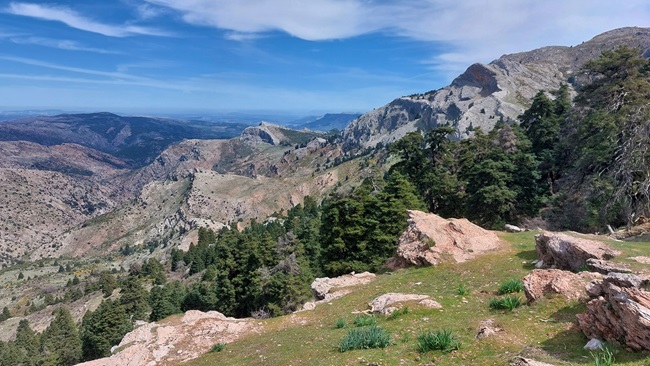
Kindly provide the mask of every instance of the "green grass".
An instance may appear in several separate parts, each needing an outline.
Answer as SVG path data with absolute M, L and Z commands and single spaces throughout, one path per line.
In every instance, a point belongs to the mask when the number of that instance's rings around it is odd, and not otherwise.
M 376 318 L 372 316 L 368 315 L 359 315 L 361 316 L 356 316 L 353 321 L 354 326 L 356 327 L 360 327 L 376 325 Z
M 213 345 L 211 349 L 211 352 L 220 352 L 224 350 L 226 346 L 224 343 L 218 343 L 214 345 Z
M 346 322 L 344 318 L 338 318 L 335 323 L 335 328 L 340 329 L 345 327 L 346 326 Z
M 392 320 L 394 320 L 404 315 L 408 314 L 410 310 L 409 309 L 408 307 L 404 307 L 404 308 L 393 311 L 387 318 L 387 319 Z
M 604 348 L 599 351 L 590 353 L 594 361 L 594 366 L 613 366 L 615 359 L 614 355 L 612 351 L 609 347 L 605 346 Z
M 470 294 L 471 290 L 464 284 L 460 284 L 457 288 L 457 294 L 461 296 L 465 296 Z
M 347 334 L 339 344 L 339 352 L 345 352 L 351 350 L 378 348 L 385 348 L 391 344 L 391 338 L 389 333 L 385 330 L 377 326 L 373 325 L 368 327 L 357 328 L 349 330 Z
M 407 268 L 394 271 L 390 274 L 380 275 L 370 284 L 356 288 L 353 292 L 328 304 L 318 305 L 315 310 L 301 312 L 281 317 L 255 321 L 256 330 L 228 344 L 228 352 L 208 353 L 197 359 L 187 362 L 186 366 L 287 365 L 308 365 L 319 366 L 342 365 L 358 365 L 360 357 L 371 363 L 386 365 L 416 364 L 427 364 L 435 354 L 435 366 L 470 365 L 508 365 L 515 354 L 556 365 L 593 366 L 593 358 L 583 347 L 587 340 L 577 328 L 575 315 L 585 311 L 585 305 L 556 296 L 545 298 L 511 312 L 492 310 L 488 305 L 501 283 L 513 278 L 523 278 L 535 267 L 529 263 L 536 258 L 534 237 L 535 231 L 520 233 L 498 233 L 508 244 L 503 249 L 485 254 L 464 263 L 449 262 L 433 267 Z M 390 333 L 394 343 L 388 347 L 339 352 L 341 339 L 352 329 L 352 313 L 369 309 L 367 304 L 375 298 L 388 292 L 409 293 L 428 295 L 443 306 L 442 310 L 425 308 L 417 304 L 409 304 L 409 312 L 392 321 L 389 317 L 375 317 L 376 324 Z M 433 352 L 422 355 L 418 352 L 417 338 L 420 333 L 437 329 L 453 329 L 458 341 L 462 343 L 461 349 L 442 355 Z M 649 366 L 650 352 L 632 353 L 621 347 L 615 347 L 616 363 L 628 366 Z M 624 253 L 614 260 L 627 262 L 629 256 L 648 255 L 648 243 L 613 242 L 609 244 Z M 475 338 L 479 322 L 492 318 L 503 330 L 491 337 L 480 340 Z M 462 285 L 472 291 L 466 302 L 461 302 L 457 289 Z M 346 329 L 338 329 L 334 326 L 339 317 L 347 321 Z
M 509 296 L 501 298 L 495 298 L 491 300 L 489 304 L 490 308 L 497 310 L 504 310 L 511 311 L 516 308 L 522 305 L 521 297 L 516 296 Z
M 417 338 L 417 344 L 419 353 L 424 353 L 435 350 L 440 350 L 444 352 L 449 352 L 460 349 L 461 345 L 460 341 L 458 341 L 458 337 L 449 329 L 440 329 L 442 330 L 431 331 L 420 333 Z
M 517 279 L 509 279 L 501 284 L 500 289 L 499 287 L 498 293 L 501 295 L 513 293 L 518 293 L 522 291 L 523 291 L 523 283 L 521 280 Z

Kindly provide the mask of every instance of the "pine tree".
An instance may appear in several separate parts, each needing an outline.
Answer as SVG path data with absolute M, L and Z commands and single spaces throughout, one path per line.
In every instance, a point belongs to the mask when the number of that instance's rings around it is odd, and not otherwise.
M 132 330 L 132 324 L 125 310 L 124 306 L 109 300 L 102 302 L 95 312 L 86 312 L 82 321 L 80 333 L 80 337 L 82 342 L 83 360 L 90 360 L 109 356 L 111 347 L 118 344 L 125 334 Z
M 54 320 L 43 333 L 41 342 L 45 358 L 45 363 L 60 366 L 74 365 L 80 361 L 82 356 L 82 350 L 80 338 L 75 324 L 70 313 L 67 309 L 61 307 L 54 310 Z

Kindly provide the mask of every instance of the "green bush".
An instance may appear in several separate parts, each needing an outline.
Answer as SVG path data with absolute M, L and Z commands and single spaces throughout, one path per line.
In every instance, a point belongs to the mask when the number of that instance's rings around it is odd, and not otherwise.
M 341 318 L 338 318 L 335 323 L 335 327 L 338 329 L 344 328 L 346 324 L 346 323 L 345 319 Z
M 523 291 L 523 284 L 521 280 L 517 279 L 511 279 L 507 281 L 501 284 L 501 285 L 498 292 L 502 295 L 507 294 L 514 293 L 518 293 L 522 291 Z
M 213 345 L 211 349 L 211 352 L 220 352 L 224 350 L 226 345 L 227 344 L 222 343 L 218 343 L 214 345 Z
M 373 316 L 367 315 L 363 315 L 359 316 L 355 316 L 353 323 L 355 327 L 372 326 L 376 324 L 376 320 Z
M 518 307 L 522 305 L 521 299 L 517 296 L 510 296 L 506 297 L 500 298 L 495 298 L 491 300 L 489 304 L 490 308 L 498 310 L 505 310 L 512 311 L 513 309 Z
M 594 359 L 594 366 L 610 366 L 614 364 L 614 355 L 612 351 L 608 347 L 604 347 L 598 352 L 594 353 L 590 353 L 592 358 Z
M 457 340 L 457 336 L 449 329 L 440 329 L 442 330 L 430 331 L 418 334 L 417 340 L 419 353 L 425 353 L 434 350 L 440 350 L 444 352 L 449 352 L 460 349 L 461 345 L 460 341 Z
M 373 325 L 372 326 L 361 328 L 350 329 L 347 334 L 342 340 L 339 345 L 339 351 L 344 352 L 350 350 L 376 348 L 384 348 L 391 344 L 390 334 L 385 330 L 377 326 Z

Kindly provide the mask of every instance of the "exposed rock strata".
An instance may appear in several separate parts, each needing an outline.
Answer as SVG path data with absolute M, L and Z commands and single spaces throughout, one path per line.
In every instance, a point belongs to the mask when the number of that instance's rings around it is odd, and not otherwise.
M 524 291 L 529 304 L 549 294 L 559 294 L 570 300 L 579 300 L 586 301 L 589 297 L 585 289 L 586 284 L 595 277 L 599 277 L 599 274 L 582 273 L 576 274 L 569 271 L 554 269 L 535 269 L 523 278 Z
M 597 241 L 580 238 L 560 233 L 545 232 L 536 236 L 536 250 L 538 257 L 543 263 L 544 267 L 549 267 L 568 270 L 576 272 L 587 267 L 587 259 L 610 259 L 619 254 L 604 243 Z

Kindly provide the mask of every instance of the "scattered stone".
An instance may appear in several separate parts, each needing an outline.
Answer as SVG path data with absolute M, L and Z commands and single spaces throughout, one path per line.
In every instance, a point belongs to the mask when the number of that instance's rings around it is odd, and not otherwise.
M 408 227 L 399 239 L 397 252 L 396 256 L 388 261 L 387 266 L 392 269 L 400 268 L 412 265 L 421 266 L 435 265 L 441 262 L 445 256 L 450 256 L 457 262 L 463 262 L 471 259 L 484 252 L 498 248 L 502 243 L 495 233 L 484 229 L 472 223 L 466 219 L 452 219 L 448 220 L 436 215 L 413 210 L 409 210 Z
M 516 357 L 510 364 L 510 366 L 554 366 L 554 365 L 522 357 Z
M 608 261 L 591 258 L 586 260 L 586 265 L 589 270 L 592 271 L 598 272 L 605 275 L 611 272 L 624 273 L 629 273 L 633 272 L 630 269 L 619 263 L 615 263 Z
M 504 229 L 507 232 L 516 233 L 523 232 L 526 230 L 517 226 L 509 224 L 505 224 Z
M 638 256 L 634 257 L 629 258 L 633 260 L 634 260 L 640 263 L 646 264 L 650 264 L 650 256 Z
M 368 283 L 375 279 L 375 274 L 367 272 L 357 274 L 353 273 L 333 278 L 323 277 L 325 278 L 316 278 L 311 285 L 312 290 L 317 300 L 325 300 L 332 299 L 332 293 L 330 293 L 332 289 L 339 290 L 342 288 L 359 285 L 363 285 Z
M 570 300 L 586 300 L 589 298 L 584 287 L 588 282 L 587 275 L 580 275 L 567 271 L 556 269 L 535 269 L 523 278 L 524 291 L 529 304 L 551 293 L 560 294 Z
M 425 300 L 421 300 L 418 304 L 419 304 L 425 307 L 433 309 L 442 309 L 442 305 L 436 301 L 431 299 L 423 299 Z
M 478 331 L 476 337 L 478 339 L 489 337 L 494 335 L 498 332 L 503 330 L 495 325 L 493 319 L 488 319 L 480 322 Z
M 371 312 L 376 313 L 383 313 L 386 308 L 390 305 L 397 303 L 405 302 L 410 301 L 419 301 L 429 299 L 428 295 L 409 294 L 393 293 L 387 293 L 376 298 L 372 300 L 369 304 L 371 308 Z
M 560 233 L 545 232 L 536 236 L 536 249 L 538 257 L 548 267 L 569 270 L 576 272 L 586 268 L 588 259 L 592 258 L 599 259 L 611 259 L 620 253 L 610 248 L 607 244 L 597 241 L 580 238 Z
M 592 338 L 583 348 L 586 350 L 594 351 L 597 350 L 602 349 L 604 345 L 602 341 L 598 339 L 594 338 Z

